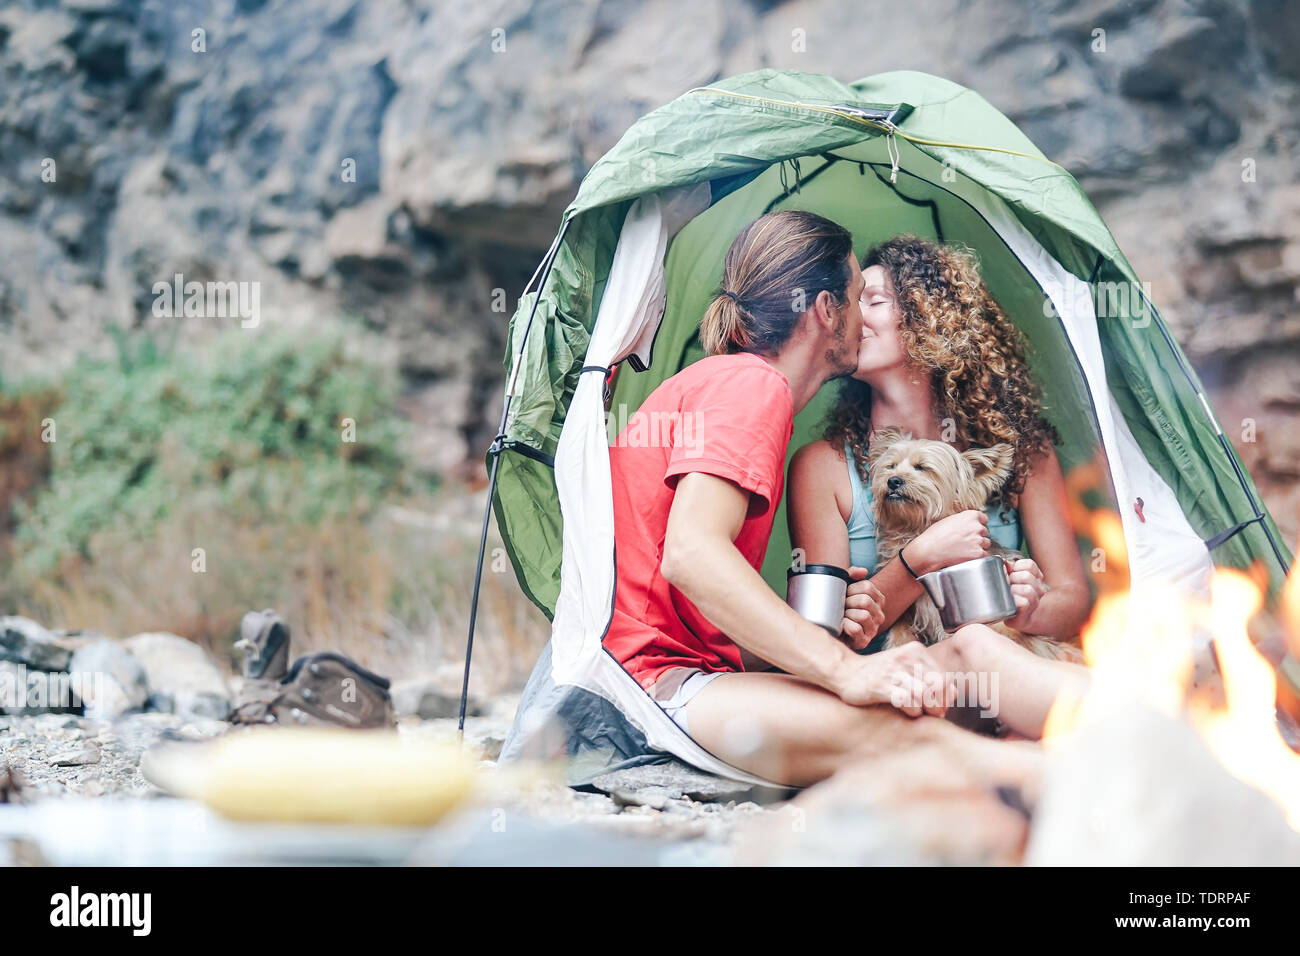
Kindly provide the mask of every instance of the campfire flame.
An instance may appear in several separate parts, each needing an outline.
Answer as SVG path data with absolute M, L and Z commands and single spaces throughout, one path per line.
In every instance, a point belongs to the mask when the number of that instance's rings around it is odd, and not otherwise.
M 1247 626 L 1264 605 L 1264 588 L 1255 577 L 1233 569 L 1217 568 L 1211 577 L 1208 600 L 1179 592 L 1130 594 L 1127 584 L 1127 555 L 1119 520 L 1111 512 L 1090 512 L 1087 526 L 1113 568 L 1101 577 L 1099 600 L 1082 635 L 1083 656 L 1092 673 L 1092 687 L 1082 700 L 1063 694 L 1055 701 L 1043 730 L 1043 744 L 1050 750 L 1057 749 L 1085 723 L 1135 702 L 1190 723 L 1228 774 L 1268 795 L 1284 812 L 1291 828 L 1300 831 L 1300 756 L 1289 747 L 1279 730 L 1276 716 L 1277 674 L 1252 641 Z M 1282 590 L 1279 611 L 1293 656 L 1300 650 L 1300 565 L 1296 565 Z
M 1287 635 L 1290 652 L 1293 657 L 1300 659 L 1300 569 L 1300 565 L 1293 567 L 1283 588 L 1280 599 L 1280 607 Z
M 1189 717 L 1221 764 L 1237 779 L 1266 793 L 1285 810 L 1290 827 L 1300 832 L 1300 756 L 1292 751 L 1280 734 L 1275 715 L 1277 684 L 1274 669 L 1252 644 L 1246 625 L 1263 604 L 1263 595 L 1258 584 L 1240 572 L 1220 568 L 1213 577 L 1212 620 L 1217 655 L 1223 677 L 1225 707 L 1192 706 Z M 1288 582 L 1298 579 L 1294 568 Z

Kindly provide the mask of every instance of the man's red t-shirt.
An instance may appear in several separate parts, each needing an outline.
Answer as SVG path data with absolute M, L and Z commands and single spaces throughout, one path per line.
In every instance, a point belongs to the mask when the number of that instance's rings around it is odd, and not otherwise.
M 708 671 L 743 671 L 739 648 L 659 573 L 667 523 L 678 477 L 694 471 L 726 478 L 751 494 L 749 511 L 734 544 L 755 570 L 761 567 L 784 484 L 784 463 L 793 428 L 793 397 L 785 376 L 756 354 L 740 353 L 702 358 L 659 385 L 629 419 L 610 449 L 615 531 L 616 587 L 613 617 L 603 645 L 647 690 L 665 670 L 682 665 Z

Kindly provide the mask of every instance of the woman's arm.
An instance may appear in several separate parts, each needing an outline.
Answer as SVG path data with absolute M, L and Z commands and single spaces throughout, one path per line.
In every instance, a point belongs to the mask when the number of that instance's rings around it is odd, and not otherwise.
M 987 527 L 987 516 L 984 511 L 968 510 L 941 519 L 903 547 L 900 552 L 918 576 L 962 562 L 985 556 L 992 549 Z M 923 592 L 923 587 L 903 565 L 902 561 L 895 557 L 881 568 L 871 579 L 885 595 L 884 620 L 880 630 L 887 630 Z
M 1039 597 L 1006 624 L 1023 632 L 1065 640 L 1076 636 L 1089 617 L 1092 599 L 1074 530 L 1068 521 L 1069 505 L 1063 474 L 1054 450 L 1047 447 L 1036 456 L 1018 502 L 1021 521 L 1033 558 L 1041 572 L 1041 581 L 1033 582 L 1033 573 L 1019 570 L 1012 575 L 1013 586 L 1023 594 L 1036 591 Z
M 792 456 L 787 479 L 787 520 L 792 547 L 801 551 L 805 564 L 822 563 L 848 568 L 850 559 L 847 525 L 852 504 L 845 460 L 825 441 L 814 441 L 802 447 Z

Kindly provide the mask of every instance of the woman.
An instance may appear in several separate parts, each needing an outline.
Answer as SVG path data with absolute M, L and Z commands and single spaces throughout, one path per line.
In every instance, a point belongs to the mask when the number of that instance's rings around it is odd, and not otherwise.
M 884 597 L 880 638 L 872 642 L 874 603 L 859 582 L 851 586 L 842 636 L 856 650 L 877 651 L 887 629 L 924 591 L 914 576 L 985 555 L 993 540 L 1004 547 L 1021 550 L 1022 533 L 1032 557 L 1015 561 L 1010 579 L 1019 613 L 1006 623 L 1022 632 L 1068 641 L 1078 633 L 1090 612 L 1091 595 L 1070 524 L 1063 475 L 1053 447 L 1058 434 L 1043 418 L 1037 390 L 1029 375 L 1019 333 L 986 289 L 971 258 L 954 247 L 904 235 L 873 249 L 864 260 L 863 332 L 857 370 L 844 383 L 824 438 L 800 448 L 790 463 L 790 538 L 810 562 L 852 566 L 855 579 L 869 574 Z M 916 438 L 947 440 L 960 450 L 1006 443 L 1015 450 L 1012 475 L 984 512 L 968 510 L 935 523 L 882 568 L 876 568 L 875 533 L 866 463 L 871 433 L 895 425 Z

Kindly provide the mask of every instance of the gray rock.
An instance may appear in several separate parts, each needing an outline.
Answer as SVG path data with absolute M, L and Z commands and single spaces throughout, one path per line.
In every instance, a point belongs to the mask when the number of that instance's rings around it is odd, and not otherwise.
M 230 726 L 223 720 L 203 719 L 198 719 L 184 725 L 176 732 L 178 737 L 183 740 L 206 740 L 225 734 L 230 730 Z
M 663 810 L 680 801 L 681 795 L 675 790 L 661 787 L 651 786 L 636 790 L 612 790 L 609 795 L 617 805 L 624 806 L 646 806 L 654 809 Z
M 92 719 L 110 719 L 143 707 L 148 699 L 148 686 L 144 667 L 115 641 L 101 640 L 78 650 L 73 655 L 69 669 L 73 678 L 79 682 L 85 703 L 85 715 Z
M 12 714 L 17 715 L 26 714 L 26 690 L 27 672 L 25 667 L 9 661 L 0 661 L 0 715 Z
M 494 761 L 499 758 L 504 742 L 504 737 L 495 735 L 486 735 L 478 739 L 477 743 L 481 759 Z
M 764 815 L 753 803 L 739 803 L 731 812 L 748 816 L 752 822 L 737 833 L 736 860 L 740 865 L 822 866 L 903 865 L 1006 865 L 1019 863 L 1029 828 L 1023 813 L 1008 806 L 997 792 L 1004 779 L 995 769 L 974 763 L 958 766 L 941 747 L 915 744 L 907 748 L 873 755 L 843 766 L 829 778 L 806 789 L 789 802 Z M 1032 747 L 1008 742 L 1007 747 Z
M 100 748 L 92 743 L 87 743 L 78 747 L 54 755 L 49 758 L 49 762 L 55 767 L 68 767 L 92 765 L 100 763 L 102 755 Z
M 595 777 L 590 784 L 596 789 L 612 795 L 617 800 L 651 806 L 662 805 L 662 801 L 679 799 L 684 796 L 693 800 L 723 802 L 746 799 L 754 793 L 754 786 L 719 777 L 695 769 L 681 762 L 674 761 L 669 763 L 654 764 L 614 771 Z
M 54 635 L 39 624 L 26 618 L 15 616 L 0 617 L 0 660 L 7 660 L 33 668 L 50 671 L 68 671 L 72 652 L 57 643 Z
M 123 642 L 126 649 L 143 667 L 150 692 L 148 704 L 151 709 L 177 714 L 185 718 L 224 719 L 230 711 L 231 693 L 226 674 L 205 650 L 193 642 L 165 631 L 137 634 Z
M 176 713 L 188 719 L 204 719 L 225 720 L 232 710 L 229 699 L 215 695 L 183 693 L 180 697 L 180 703 L 175 695 L 165 692 L 150 694 L 146 702 L 147 709 L 166 713 Z
M 459 717 L 460 694 L 446 686 L 444 682 L 428 677 L 394 681 L 390 689 L 396 718 L 415 716 L 425 719 L 442 719 Z M 467 701 L 466 716 L 481 716 L 486 712 L 483 701 L 471 693 Z
M 0 714 L 29 715 L 52 713 L 75 713 L 81 709 L 81 702 L 70 674 L 65 671 L 47 671 L 8 661 L 0 661 Z

